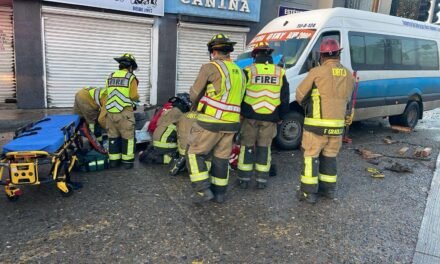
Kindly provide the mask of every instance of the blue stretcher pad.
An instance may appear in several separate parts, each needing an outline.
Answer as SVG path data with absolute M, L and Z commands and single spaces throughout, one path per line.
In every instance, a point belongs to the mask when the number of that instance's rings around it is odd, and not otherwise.
M 49 153 L 56 153 L 72 135 L 72 133 L 76 132 L 80 122 L 80 117 L 77 115 L 50 115 L 32 124 L 32 126 L 28 127 L 18 135 L 10 142 L 3 147 L 3 153 L 23 151 L 45 151 Z M 72 124 L 72 127 L 68 126 Z

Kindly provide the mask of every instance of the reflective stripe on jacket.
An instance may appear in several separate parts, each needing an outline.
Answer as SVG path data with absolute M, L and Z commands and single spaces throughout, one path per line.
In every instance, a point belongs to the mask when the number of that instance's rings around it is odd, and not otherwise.
M 213 84 L 208 84 L 204 96 L 200 99 L 197 110 L 200 114 L 198 115 L 197 119 L 203 122 L 214 123 L 238 123 L 240 120 L 240 107 L 244 94 L 244 80 L 242 71 L 235 63 L 228 61 L 217 60 L 210 63 L 216 66 L 221 75 L 222 80 L 221 85 L 220 93 L 216 93 Z
M 118 70 L 111 74 L 107 81 L 107 87 L 108 99 L 106 104 L 106 108 L 108 112 L 113 113 L 119 113 L 126 107 L 130 107 L 134 104 L 130 98 L 130 86 L 132 81 L 136 79 L 135 75 L 125 70 Z
M 281 103 L 280 94 L 283 83 L 284 69 L 273 64 L 254 64 L 248 68 L 247 72 L 251 74 L 250 75 L 247 82 L 246 91 L 244 102 L 252 106 L 253 110 L 258 114 L 272 114 Z
M 104 95 L 106 90 L 105 88 L 89 87 L 85 87 L 84 89 L 86 89 L 89 93 L 92 98 L 96 104 L 100 107 L 102 106 L 101 103 L 101 99 Z

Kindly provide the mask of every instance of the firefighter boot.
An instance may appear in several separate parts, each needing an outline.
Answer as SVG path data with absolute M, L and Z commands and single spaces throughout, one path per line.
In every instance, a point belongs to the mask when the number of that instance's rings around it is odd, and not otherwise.
M 320 182 L 319 190 L 319 194 L 329 199 L 335 199 L 337 196 L 337 191 L 336 184 L 327 184 Z
M 257 182 L 256 188 L 259 189 L 265 189 L 267 186 L 266 182 Z
M 214 197 L 214 195 L 210 189 L 211 188 L 207 188 L 202 190 L 196 191 L 191 195 L 191 200 L 192 198 L 193 203 L 199 204 L 213 199 Z
M 316 204 L 317 200 L 317 194 L 313 193 L 308 193 L 298 190 L 296 194 L 298 200 L 300 201 L 304 201 L 310 204 Z
M 185 168 L 185 158 L 184 156 L 180 156 L 180 157 L 173 159 L 172 163 L 171 164 L 172 166 L 170 170 L 170 175 L 175 176 L 180 172 L 184 170 Z
M 109 163 L 109 167 L 112 168 L 116 168 L 120 166 L 120 160 L 110 160 Z
M 238 180 L 239 187 L 242 189 L 248 189 L 249 187 L 249 180 Z

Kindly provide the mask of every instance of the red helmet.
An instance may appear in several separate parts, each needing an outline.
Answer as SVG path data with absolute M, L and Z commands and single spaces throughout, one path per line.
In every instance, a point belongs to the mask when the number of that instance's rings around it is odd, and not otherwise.
M 258 52 L 261 51 L 265 51 L 268 53 L 266 54 L 271 54 L 274 50 L 274 49 L 270 47 L 268 42 L 262 41 L 260 42 L 258 42 L 254 47 L 251 54 L 252 57 L 255 57 Z
M 342 50 L 342 48 L 340 48 L 338 41 L 334 39 L 328 38 L 323 40 L 320 46 L 320 53 L 328 53 L 329 55 L 333 55 L 333 53 L 336 53 Z

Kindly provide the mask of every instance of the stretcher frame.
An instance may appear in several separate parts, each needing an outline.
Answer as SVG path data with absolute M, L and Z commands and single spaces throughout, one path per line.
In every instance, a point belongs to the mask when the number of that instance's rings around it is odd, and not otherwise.
M 70 182 L 70 173 L 74 166 L 77 159 L 75 152 L 75 147 L 80 149 L 81 143 L 81 139 L 74 121 L 62 128 L 64 136 L 64 143 L 56 152 L 52 153 L 45 151 L 19 151 L 7 152 L 0 157 L 0 185 L 4 186 L 6 197 L 11 201 L 17 201 L 22 194 L 20 186 L 29 185 L 37 185 L 56 182 L 55 183 L 62 196 L 67 197 L 72 195 L 74 190 Z M 40 177 L 39 172 L 39 165 L 50 164 L 52 165 L 47 178 Z M 16 137 L 27 131 L 22 128 L 16 131 Z M 5 177 L 3 173 L 8 172 Z M 25 127 L 33 126 L 31 124 Z

